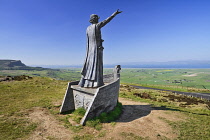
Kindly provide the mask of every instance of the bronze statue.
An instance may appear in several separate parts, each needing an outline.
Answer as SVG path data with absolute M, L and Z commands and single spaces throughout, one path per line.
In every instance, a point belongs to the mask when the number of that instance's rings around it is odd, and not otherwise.
M 84 65 L 81 72 L 82 76 L 80 81 L 79 84 L 82 87 L 98 87 L 104 85 L 103 78 L 103 49 L 102 42 L 105 40 L 102 40 L 101 35 L 101 28 L 107 24 L 109 22 L 118 14 L 122 12 L 118 10 L 115 12 L 109 17 L 103 21 L 102 22 L 98 22 L 99 18 L 99 16 L 95 14 L 92 14 L 90 17 L 90 21 L 91 25 L 87 27 L 86 33 L 87 35 L 87 47 L 86 56 L 85 60 Z

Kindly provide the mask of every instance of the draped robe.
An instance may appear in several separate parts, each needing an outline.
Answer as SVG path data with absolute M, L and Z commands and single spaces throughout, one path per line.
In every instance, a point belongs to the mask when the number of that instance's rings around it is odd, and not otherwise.
M 103 41 L 101 37 L 101 28 L 107 24 L 107 23 L 113 19 L 114 15 L 112 15 L 105 20 L 101 22 L 88 26 L 86 31 L 87 39 L 87 48 L 85 60 L 81 73 L 82 75 L 82 77 L 79 83 L 80 86 L 83 87 L 98 87 L 104 85 L 103 78 L 103 48 L 102 43 Z

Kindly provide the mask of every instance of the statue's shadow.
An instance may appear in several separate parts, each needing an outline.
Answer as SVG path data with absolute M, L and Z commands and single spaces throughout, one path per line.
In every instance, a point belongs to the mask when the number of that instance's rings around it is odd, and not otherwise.
M 123 105 L 121 117 L 120 115 L 119 119 L 116 120 L 116 122 L 128 122 L 144 117 L 150 114 L 152 110 L 171 110 L 171 109 L 164 107 L 151 107 L 151 105 Z

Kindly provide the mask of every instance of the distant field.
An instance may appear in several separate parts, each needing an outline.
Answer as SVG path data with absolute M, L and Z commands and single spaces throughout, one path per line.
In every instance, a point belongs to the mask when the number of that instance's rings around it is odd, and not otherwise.
M 123 69 L 121 75 L 121 82 L 124 83 L 134 84 L 138 84 L 146 86 L 150 86 L 150 85 L 158 87 L 158 86 L 163 87 L 183 88 L 187 87 L 188 88 L 206 89 L 210 89 L 210 69 Z
M 205 92 L 210 93 L 210 69 L 127 69 L 125 68 L 121 70 L 121 83 L 130 84 L 134 84 L 151 87 L 161 88 L 181 91 L 196 92 Z M 23 75 L 47 77 L 56 78 L 54 79 L 72 81 L 79 80 L 81 76 L 80 74 L 81 68 L 70 68 L 72 69 L 48 70 L 37 71 L 33 70 L 2 70 L 0 71 L 0 75 L 9 75 L 13 76 L 18 75 Z M 112 73 L 113 69 L 104 69 L 104 74 L 107 74 Z
M 64 70 L 39 70 L 41 71 L 37 70 L 0 70 L 0 77 L 1 75 L 4 76 L 10 75 L 11 76 L 24 75 L 35 76 L 46 77 L 50 77 L 58 80 L 62 80 L 73 81 L 80 79 L 81 75 L 80 77 L 80 69 L 75 68 L 75 70 L 73 67 L 72 69 Z

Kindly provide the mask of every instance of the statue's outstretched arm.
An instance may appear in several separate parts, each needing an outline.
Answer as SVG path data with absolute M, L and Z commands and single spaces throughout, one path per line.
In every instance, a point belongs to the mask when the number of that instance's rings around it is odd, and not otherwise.
M 117 14 L 122 13 L 122 11 L 119 11 L 119 9 L 116 11 L 109 17 L 103 21 L 98 23 L 99 26 L 102 27 L 104 26 L 114 18 Z

